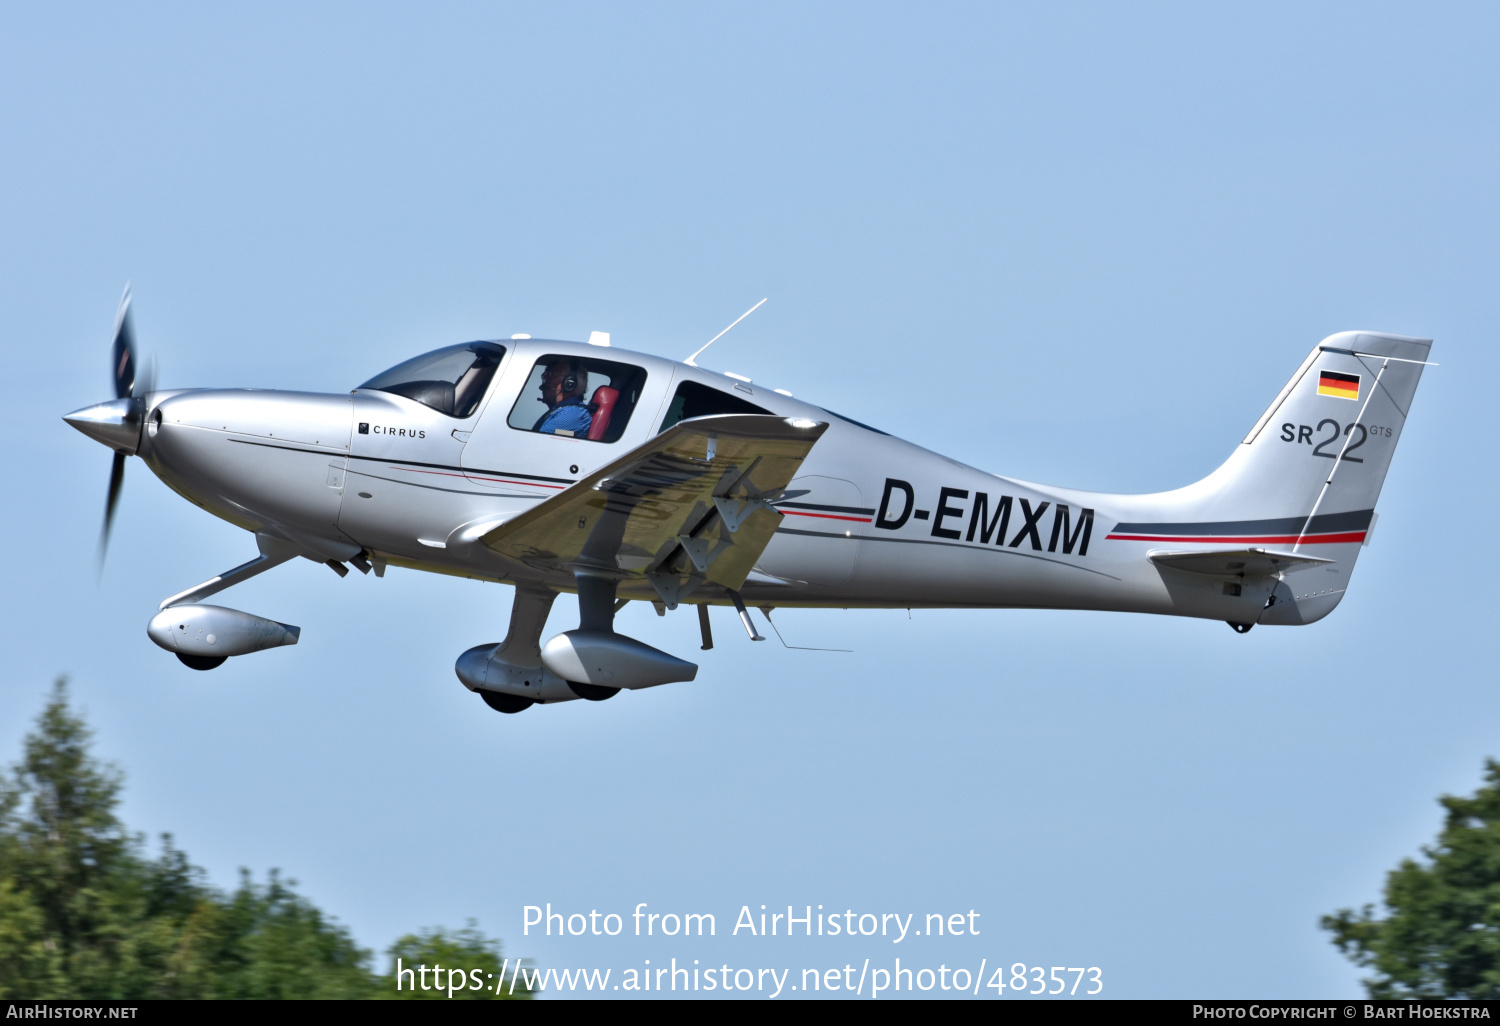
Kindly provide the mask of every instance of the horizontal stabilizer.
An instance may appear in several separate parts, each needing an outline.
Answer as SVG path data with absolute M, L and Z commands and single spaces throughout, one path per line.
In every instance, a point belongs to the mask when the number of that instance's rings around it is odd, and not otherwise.
M 1208 551 L 1174 551 L 1152 550 L 1147 555 L 1154 564 L 1193 573 L 1217 576 L 1241 577 L 1268 576 L 1333 563 L 1334 560 L 1255 547 Z

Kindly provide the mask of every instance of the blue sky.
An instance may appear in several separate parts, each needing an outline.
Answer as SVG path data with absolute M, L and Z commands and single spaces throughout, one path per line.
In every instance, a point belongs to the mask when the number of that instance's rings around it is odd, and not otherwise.
M 554 966 L 640 967 L 645 959 L 824 968 L 901 955 L 919 965 L 1099 965 L 1112 997 L 1354 996 L 1357 976 L 1315 927 L 1320 914 L 1377 899 L 1384 873 L 1436 834 L 1439 793 L 1472 791 L 1497 744 L 1490 590 L 1475 564 L 1495 502 L 1490 391 L 1497 254 L 1496 15 L 1492 7 L 1108 5 L 57 5 L 0 9 L 0 301 L 11 402 L 0 713 L 0 750 L 14 754 L 54 675 L 67 672 L 108 756 L 128 771 L 127 820 L 150 833 L 166 830 L 223 885 L 240 866 L 283 869 L 373 948 L 414 927 L 474 918 L 515 952 Z M 1341 608 L 1317 626 L 1233 634 L 1219 623 L 1066 612 L 786 611 L 788 641 L 855 649 L 846 656 L 751 644 L 724 623 L 695 683 L 501 718 L 479 705 L 451 673 L 461 650 L 503 636 L 509 589 L 397 570 L 381 581 L 293 564 L 235 589 L 234 605 L 303 626 L 302 643 L 197 675 L 152 646 L 143 628 L 160 599 L 246 559 L 251 539 L 180 500 L 133 460 L 103 582 L 92 568 L 110 456 L 58 418 L 109 395 L 108 332 L 124 282 L 134 283 L 138 336 L 168 386 L 250 386 L 340 392 L 414 353 L 474 337 L 614 335 L 614 345 L 683 358 L 763 295 L 771 300 L 703 358 L 987 470 L 1058 485 L 1143 492 L 1195 481 L 1223 460 L 1315 342 L 1334 331 L 1364 327 L 1437 339 L 1382 499 L 1380 529 Z M 722 937 L 743 904 L 904 913 L 981 911 L 981 937 L 789 942 Z M 568 911 L 713 911 L 722 935 L 702 942 L 522 936 L 522 906 L 549 902 Z M 696 654 L 695 620 L 629 606 L 620 627 L 663 649 Z

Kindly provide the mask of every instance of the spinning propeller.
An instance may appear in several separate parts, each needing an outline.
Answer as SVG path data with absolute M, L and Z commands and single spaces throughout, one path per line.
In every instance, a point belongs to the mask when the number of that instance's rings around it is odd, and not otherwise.
M 118 309 L 111 352 L 111 363 L 116 399 L 69 414 L 63 419 L 83 433 L 112 448 L 114 453 L 99 547 L 99 565 L 102 570 L 114 516 L 122 488 L 127 457 L 138 450 L 149 395 L 154 389 L 154 368 L 138 379 L 140 365 L 135 344 L 130 312 L 131 296 L 127 286 Z

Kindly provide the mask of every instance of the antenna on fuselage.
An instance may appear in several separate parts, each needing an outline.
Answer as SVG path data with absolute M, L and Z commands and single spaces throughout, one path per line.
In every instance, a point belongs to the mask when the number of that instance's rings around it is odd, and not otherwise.
M 696 367 L 696 357 L 700 355 L 715 342 L 735 326 L 746 318 L 767 301 L 768 296 L 758 302 L 698 350 L 691 355 L 684 361 L 687 365 Z

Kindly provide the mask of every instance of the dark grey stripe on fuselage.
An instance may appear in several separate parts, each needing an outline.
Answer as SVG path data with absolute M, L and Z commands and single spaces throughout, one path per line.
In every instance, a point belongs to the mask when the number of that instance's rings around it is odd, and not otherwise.
M 1108 533 L 1131 534 L 1229 536 L 1254 535 L 1322 534 L 1366 530 L 1373 517 L 1373 509 L 1349 512 L 1317 515 L 1309 523 L 1306 517 L 1294 517 L 1245 521 L 1178 523 L 1119 523 Z
M 575 479 L 551 477 L 517 472 L 462 467 L 453 465 L 430 463 L 387 457 L 352 455 L 343 449 L 310 446 L 302 447 L 236 438 L 229 438 L 230 442 L 301 452 L 337 455 L 343 455 L 352 460 L 400 465 L 447 471 L 462 475 L 491 475 L 567 485 L 575 483 Z

